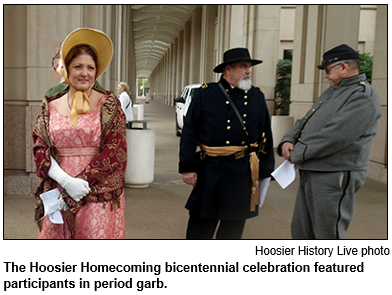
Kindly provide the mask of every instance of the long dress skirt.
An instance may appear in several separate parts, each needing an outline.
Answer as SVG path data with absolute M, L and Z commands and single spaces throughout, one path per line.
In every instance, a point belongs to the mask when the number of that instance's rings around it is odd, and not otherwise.
M 50 121 L 50 125 L 49 129 L 51 134 L 54 146 L 58 149 L 61 160 L 60 167 L 72 177 L 76 176 L 90 163 L 100 144 L 101 128 L 96 128 L 101 125 L 100 113 L 102 105 L 107 97 L 103 96 L 95 108 L 87 113 L 78 116 L 78 126 L 70 126 L 70 117 L 59 114 L 51 103 L 49 103 Z M 124 215 L 125 201 L 123 192 L 120 198 L 120 209 L 116 204 L 88 202 L 75 216 L 75 231 L 74 235 L 75 239 L 125 239 L 125 220 Z M 47 216 L 42 221 L 42 228 L 38 235 L 38 239 L 67 239 L 71 238 L 71 234 L 66 224 L 53 224 Z

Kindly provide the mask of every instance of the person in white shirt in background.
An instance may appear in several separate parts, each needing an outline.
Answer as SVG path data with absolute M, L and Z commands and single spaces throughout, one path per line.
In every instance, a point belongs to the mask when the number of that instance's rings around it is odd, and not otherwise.
M 126 116 L 126 121 L 133 121 L 134 119 L 132 104 L 132 101 L 128 93 L 129 88 L 128 84 L 124 82 L 120 82 L 117 88 L 117 91 L 119 95 L 119 99 L 121 103 L 121 106 Z

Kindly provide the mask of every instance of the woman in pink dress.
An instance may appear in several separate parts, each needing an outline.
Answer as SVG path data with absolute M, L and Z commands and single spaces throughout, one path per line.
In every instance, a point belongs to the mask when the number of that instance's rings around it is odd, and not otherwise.
M 33 134 L 34 145 L 33 149 L 36 165 L 36 174 L 43 179 L 35 195 L 36 210 L 35 217 L 39 227 L 38 238 L 45 239 L 125 239 L 124 198 L 124 177 L 126 165 L 127 153 L 125 126 L 125 117 L 119 101 L 111 92 L 94 88 L 95 81 L 105 70 L 109 64 L 113 53 L 113 46 L 109 37 L 101 31 L 85 28 L 72 31 L 64 41 L 61 48 L 60 65 L 57 70 L 62 76 L 62 83 L 70 85 L 67 90 L 44 98 Z M 56 188 L 60 190 L 59 205 L 64 220 L 63 224 L 52 223 L 48 216 L 44 217 L 44 207 L 40 194 Z

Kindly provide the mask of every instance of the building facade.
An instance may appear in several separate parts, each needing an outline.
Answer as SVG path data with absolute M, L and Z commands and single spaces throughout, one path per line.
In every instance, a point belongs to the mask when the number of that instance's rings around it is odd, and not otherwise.
M 253 82 L 264 90 L 272 114 L 273 98 L 276 79 L 276 65 L 285 50 L 294 49 L 290 115 L 299 118 L 308 110 L 315 100 L 328 86 L 321 71 L 317 70 L 316 66 L 322 58 L 323 52 L 341 43 L 346 43 L 362 52 L 370 52 L 374 56 L 373 75 L 373 85 L 380 94 L 383 111 L 377 136 L 374 140 L 368 176 L 387 183 L 387 5 L 300 5 L 296 6 L 264 5 L 197 5 L 149 77 L 150 95 L 164 104 L 173 105 L 173 100 L 186 84 L 216 81 L 219 76 L 211 71 L 222 59 L 222 53 L 227 49 L 238 46 L 250 48 L 251 56 L 264 61 L 252 70 Z M 51 76 L 52 59 L 67 34 L 78 27 L 91 27 L 104 31 L 111 37 L 115 49 L 112 63 L 100 79 L 100 83 L 107 89 L 115 91 L 120 81 L 136 81 L 135 56 L 133 21 L 133 11 L 131 5 L 4 5 L 4 135 L 4 193 L 26 195 L 35 190 L 38 180 L 34 173 L 35 167 L 32 152 L 32 130 L 45 91 L 59 82 Z M 133 95 L 136 87 L 130 83 Z

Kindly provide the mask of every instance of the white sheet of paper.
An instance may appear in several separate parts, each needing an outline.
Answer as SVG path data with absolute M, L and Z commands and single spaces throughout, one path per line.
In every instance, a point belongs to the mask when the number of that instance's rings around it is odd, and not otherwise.
M 60 192 L 57 188 L 52 190 L 51 190 L 41 194 L 40 196 L 43 202 L 44 206 L 44 217 L 48 215 L 51 222 L 54 223 L 58 224 L 62 224 L 64 223 L 61 212 L 59 210 L 59 200 Z
M 269 187 L 271 178 L 270 177 L 268 178 L 262 179 L 259 183 L 259 207 L 261 207 L 264 203 L 265 200 L 268 187 Z
M 283 189 L 284 189 L 294 181 L 296 176 L 295 165 L 286 160 L 285 162 L 284 162 L 273 172 L 271 174 Z

